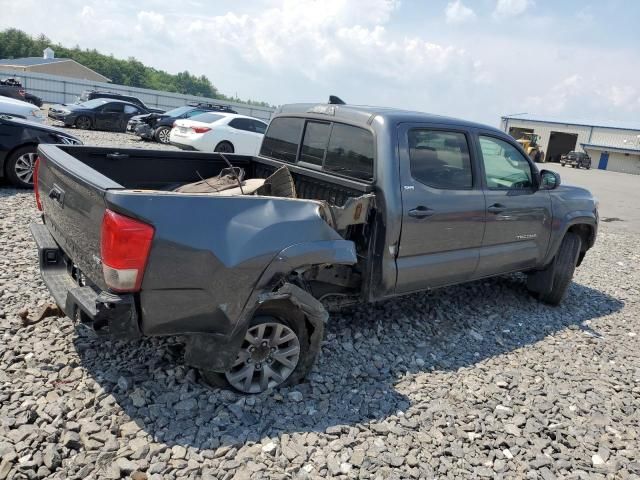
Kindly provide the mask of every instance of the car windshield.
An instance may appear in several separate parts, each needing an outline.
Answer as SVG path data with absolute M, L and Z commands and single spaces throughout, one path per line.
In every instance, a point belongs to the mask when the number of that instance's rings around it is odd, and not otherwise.
M 224 115 L 217 114 L 211 113 L 201 113 L 203 114 L 196 115 L 190 118 L 190 120 L 192 120 L 205 123 L 212 123 L 221 119 L 224 118 Z
M 84 108 L 94 108 L 101 105 L 106 104 L 108 101 L 104 99 L 94 99 L 82 103 L 78 105 Z
M 182 106 L 168 111 L 164 114 L 171 117 L 176 117 L 193 110 L 194 107 L 186 106 Z

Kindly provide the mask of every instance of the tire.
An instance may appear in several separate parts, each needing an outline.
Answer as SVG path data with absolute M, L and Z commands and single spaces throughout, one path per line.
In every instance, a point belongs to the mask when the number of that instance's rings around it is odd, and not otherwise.
M 579 235 L 571 232 L 567 232 L 551 265 L 546 269 L 552 269 L 551 272 L 539 272 L 542 274 L 547 273 L 551 273 L 548 277 L 548 282 L 544 287 L 542 293 L 537 293 L 537 298 L 541 301 L 548 304 L 556 306 L 560 304 L 565 296 L 572 279 L 576 266 L 581 247 L 581 239 Z
M 562 167 L 565 167 L 565 163 L 561 163 L 563 162 L 560 163 Z
M 74 125 L 79 129 L 87 129 L 85 130 L 91 129 L 92 123 L 90 118 L 86 116 L 82 115 L 84 116 L 80 116 L 75 120 Z
M 156 141 L 162 144 L 170 144 L 170 133 L 171 129 L 168 127 L 158 127 L 154 133 L 154 137 Z
M 310 351 L 309 338 L 304 315 L 288 302 L 274 302 L 259 309 L 251 321 L 234 365 L 229 371 L 222 373 L 201 369 L 202 378 L 212 386 L 230 388 L 240 392 L 250 394 L 261 393 L 270 388 L 276 388 L 297 383 L 303 379 L 313 364 L 314 359 Z
M 225 153 L 234 153 L 234 148 L 232 144 L 230 142 L 226 141 L 222 141 L 215 147 L 214 152 Z
M 33 188 L 33 170 L 37 156 L 37 145 L 29 145 L 15 150 L 7 160 L 5 167 L 6 176 L 13 185 L 20 188 Z

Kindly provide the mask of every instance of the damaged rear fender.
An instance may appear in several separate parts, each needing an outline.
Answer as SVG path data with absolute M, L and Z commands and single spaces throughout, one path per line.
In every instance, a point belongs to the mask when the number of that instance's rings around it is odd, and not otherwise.
M 333 240 L 297 244 L 283 249 L 272 261 L 263 272 L 241 314 L 231 335 L 223 339 L 219 336 L 203 334 L 189 335 L 185 355 L 185 361 L 195 367 L 221 372 L 227 371 L 233 365 L 251 320 L 260 307 L 271 302 L 286 301 L 291 302 L 291 308 L 303 313 L 307 323 L 310 348 L 308 358 L 300 360 L 304 362 L 312 362 L 320 348 L 328 313 L 322 304 L 309 293 L 297 286 L 286 282 L 276 289 L 276 283 L 292 271 L 306 266 L 332 264 L 354 265 L 357 261 L 354 242 L 343 240 Z

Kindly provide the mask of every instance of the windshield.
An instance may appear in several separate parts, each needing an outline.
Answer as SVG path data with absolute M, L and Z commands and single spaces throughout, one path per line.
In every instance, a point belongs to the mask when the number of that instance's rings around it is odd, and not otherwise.
M 192 120 L 205 123 L 212 123 L 221 119 L 224 118 L 224 115 L 217 114 L 211 113 L 201 113 L 203 114 L 196 115 L 190 118 L 190 120 Z
M 102 99 L 94 99 L 79 104 L 79 106 L 83 107 L 84 108 L 94 108 L 98 106 L 102 105 L 108 102 L 108 100 Z
M 193 108 L 194 107 L 185 106 L 181 106 L 183 107 L 178 107 L 174 109 L 168 111 L 163 114 L 172 117 L 177 117 L 192 110 Z

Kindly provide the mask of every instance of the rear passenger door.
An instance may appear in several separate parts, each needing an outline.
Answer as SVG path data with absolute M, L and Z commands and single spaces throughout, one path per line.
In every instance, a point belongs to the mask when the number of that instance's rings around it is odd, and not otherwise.
M 255 131 L 254 120 L 247 118 L 235 118 L 229 122 L 230 131 L 233 136 L 232 142 L 234 143 L 236 153 L 252 154 L 256 154 L 260 146 L 263 135 Z
M 95 116 L 95 124 L 98 129 L 107 130 L 114 130 L 118 129 L 119 124 L 124 113 L 124 104 L 119 102 L 114 102 L 112 103 L 108 103 L 100 107 Z
M 485 211 L 484 193 L 477 179 L 470 132 L 450 127 L 436 128 L 429 125 L 400 125 L 399 133 L 401 194 L 403 207 L 401 239 L 397 256 L 397 293 L 405 293 L 464 281 L 473 277 L 477 266 L 484 231 Z
M 538 189 L 537 169 L 529 158 L 512 142 L 489 133 L 485 134 L 478 135 L 478 153 L 482 160 L 483 179 L 487 208 L 486 229 L 477 273 L 477 277 L 528 269 L 539 265 L 546 253 L 550 236 L 552 216 L 549 191 Z

